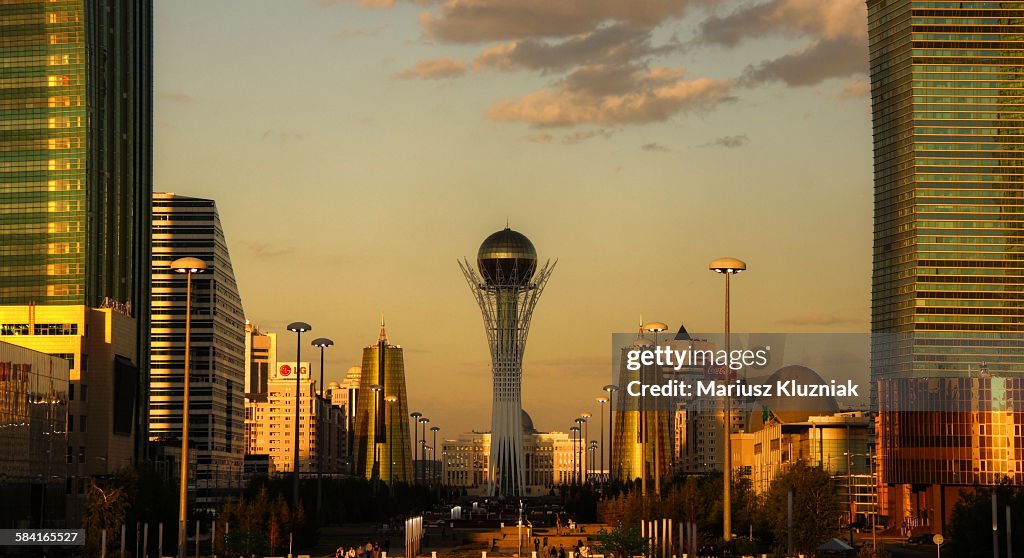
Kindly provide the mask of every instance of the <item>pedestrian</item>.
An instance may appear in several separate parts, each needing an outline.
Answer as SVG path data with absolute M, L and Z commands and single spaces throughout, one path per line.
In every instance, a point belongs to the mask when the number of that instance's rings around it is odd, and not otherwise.
M 559 546 L 557 558 L 566 558 L 566 552 L 563 545 L 559 543 Z
M 540 540 L 539 538 L 535 538 L 533 542 L 534 546 L 535 552 L 539 553 L 540 547 Z

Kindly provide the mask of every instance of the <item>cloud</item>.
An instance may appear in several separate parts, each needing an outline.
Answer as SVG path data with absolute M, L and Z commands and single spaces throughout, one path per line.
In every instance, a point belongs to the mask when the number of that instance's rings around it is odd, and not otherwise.
M 817 84 L 827 79 L 866 73 L 868 66 L 867 45 L 860 40 L 841 38 L 840 39 L 816 41 L 805 47 L 789 53 L 777 59 L 764 61 L 759 64 L 748 66 L 739 81 L 744 85 L 754 85 L 774 81 L 781 81 L 790 86 L 807 86 Z
M 537 134 L 529 135 L 525 137 L 526 140 L 533 143 L 550 143 L 554 139 L 552 134 L 544 132 Z
M 419 20 L 428 35 L 439 40 L 454 42 L 484 42 L 523 39 L 533 37 L 566 37 L 590 32 L 606 21 L 651 29 L 666 20 L 681 17 L 690 6 L 716 4 L 716 0 L 455 0 L 445 0 L 435 13 L 423 12 Z
M 485 49 L 475 61 L 476 68 L 491 68 L 504 71 L 517 70 L 539 70 L 545 72 L 568 69 L 583 64 L 601 64 L 610 65 L 625 64 L 644 57 L 663 53 L 680 48 L 676 42 L 656 47 L 651 45 L 651 29 L 620 24 L 601 27 L 557 42 L 535 38 L 503 43 Z
M 839 94 L 839 99 L 846 100 L 870 96 L 871 90 L 871 82 L 867 79 L 855 79 L 844 84 Z
M 395 0 L 317 0 L 317 4 L 321 6 L 327 6 L 356 3 L 365 8 L 391 8 L 396 4 Z
M 294 246 L 275 246 L 259 241 L 243 240 L 239 242 L 247 251 L 258 258 L 271 259 L 294 252 Z
M 590 139 L 600 137 L 606 139 L 610 138 L 617 130 L 602 128 L 598 129 L 586 130 L 578 130 L 567 134 L 561 139 L 562 143 L 568 145 L 577 144 Z
M 867 33 L 866 24 L 867 19 L 866 6 L 863 0 L 772 0 L 759 4 L 747 4 L 728 15 L 710 17 L 701 24 L 697 39 L 699 43 L 734 47 L 746 40 L 779 34 L 790 37 L 810 37 L 823 40 L 856 39 L 866 44 Z
M 464 61 L 451 58 L 436 58 L 438 59 L 422 60 L 416 62 L 412 68 L 409 68 L 395 75 L 396 78 L 405 80 L 414 79 L 448 79 L 462 76 L 466 73 L 467 67 Z
M 848 318 L 839 317 L 832 314 L 822 313 L 808 313 L 779 320 L 776 322 L 782 325 L 805 326 L 828 326 L 859 323 L 859 320 Z
M 624 124 L 638 124 L 665 121 L 677 113 L 709 110 L 728 100 L 732 82 L 707 78 L 684 79 L 684 69 L 657 67 L 648 70 L 633 66 L 585 66 L 575 71 L 551 88 L 531 93 L 518 99 L 501 101 L 487 110 L 487 116 L 493 120 L 509 122 L 523 122 L 538 126 L 569 126 L 585 124 L 619 125 Z
M 261 135 L 261 141 L 279 140 L 282 141 L 301 140 L 304 138 L 303 134 L 294 131 L 271 129 L 265 129 Z
M 706 148 L 713 147 L 736 148 L 742 147 L 748 144 L 750 140 L 746 134 L 738 134 L 740 135 L 723 136 L 706 143 L 700 145 L 697 147 Z
M 670 151 L 666 147 L 659 143 L 651 142 L 652 143 L 647 143 L 641 146 L 641 149 L 645 151 L 660 152 L 665 152 Z
M 382 25 L 370 28 L 344 29 L 335 34 L 336 38 L 343 40 L 374 37 L 378 36 L 382 29 Z

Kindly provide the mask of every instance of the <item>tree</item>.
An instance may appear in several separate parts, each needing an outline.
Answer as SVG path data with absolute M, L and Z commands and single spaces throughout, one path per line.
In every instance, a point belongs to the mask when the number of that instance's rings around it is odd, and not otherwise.
M 801 460 L 790 467 L 773 481 L 769 489 L 765 504 L 765 513 L 779 546 L 784 548 L 787 541 L 787 493 L 793 491 L 793 542 L 795 551 L 809 553 L 838 533 L 840 518 L 844 510 L 838 500 L 836 487 L 830 475 L 820 467 L 811 467 Z
M 952 555 L 967 558 L 985 558 L 993 556 L 992 539 L 992 494 L 996 494 L 997 504 L 998 541 L 1001 549 L 999 555 L 1006 556 L 1006 506 L 1010 505 L 1012 518 L 1015 524 L 1012 532 L 1014 548 L 1024 548 L 1024 529 L 1017 527 L 1024 519 L 1024 488 L 1011 485 L 1009 479 L 1005 479 L 999 486 L 961 491 L 960 498 L 954 506 L 950 522 L 949 536 Z
M 128 503 L 125 488 L 112 483 L 105 487 L 98 484 L 95 480 L 91 480 L 87 493 L 86 511 L 83 521 L 83 527 L 86 532 L 86 554 L 91 555 L 99 555 L 100 551 L 102 532 L 107 531 L 108 546 L 114 539 L 113 534 L 114 530 L 119 530 L 124 521 Z
M 616 528 L 610 531 L 602 529 L 592 537 L 595 542 L 595 547 L 604 554 L 614 553 L 617 558 L 627 558 L 645 553 L 649 539 L 641 535 L 638 527 L 623 527 L 620 523 Z

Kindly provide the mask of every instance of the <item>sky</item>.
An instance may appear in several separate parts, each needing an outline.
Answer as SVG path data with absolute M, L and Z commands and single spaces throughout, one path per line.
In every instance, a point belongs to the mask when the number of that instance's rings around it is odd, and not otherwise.
M 535 312 L 524 361 L 523 404 L 541 431 L 566 431 L 581 411 L 599 412 L 595 400 L 611 376 L 611 334 L 635 330 L 640 316 L 699 333 L 723 329 L 723 280 L 706 267 L 717 256 L 745 259 L 750 269 L 732 282 L 732 330 L 747 332 L 869 332 L 872 174 L 866 12 L 863 0 L 361 0 L 156 0 L 155 24 L 155 190 L 216 199 L 247 317 L 265 330 L 279 332 L 279 360 L 293 360 L 295 341 L 284 325 L 300 319 L 336 343 L 326 354 L 328 380 L 339 380 L 376 336 L 383 312 L 391 341 L 404 347 L 410 408 L 428 415 L 444 437 L 490 428 L 491 367 L 481 317 L 456 261 L 466 256 L 473 262 L 481 240 L 508 224 L 533 240 L 541 259 L 558 263 Z

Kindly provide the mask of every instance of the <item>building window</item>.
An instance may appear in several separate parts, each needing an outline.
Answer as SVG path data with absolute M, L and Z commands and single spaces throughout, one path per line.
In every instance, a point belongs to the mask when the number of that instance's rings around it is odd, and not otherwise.
M 75 423 L 74 419 L 74 415 L 68 415 L 67 424 L 67 431 L 69 432 L 73 432 L 74 430 Z
M 35 324 L 34 329 L 34 335 L 78 335 L 78 325 L 73 323 L 71 324 Z
M 85 463 L 86 461 L 86 450 L 85 446 L 80 446 L 79 449 L 78 459 L 78 463 Z
M 29 324 L 0 324 L 0 335 L 29 335 Z
M 75 390 L 75 385 L 73 382 L 69 382 L 68 393 L 69 401 L 73 401 L 74 400 Z
M 80 386 L 80 400 L 84 402 L 88 400 L 88 392 L 87 387 L 89 387 L 85 384 L 83 382 Z
M 85 415 L 81 415 L 80 418 L 80 432 L 87 432 L 87 416 Z

